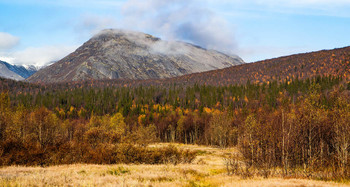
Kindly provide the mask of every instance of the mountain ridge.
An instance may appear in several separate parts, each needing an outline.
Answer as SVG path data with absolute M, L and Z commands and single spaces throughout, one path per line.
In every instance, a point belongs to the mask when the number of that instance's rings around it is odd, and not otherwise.
M 39 71 L 27 79 L 30 82 L 61 82 L 85 80 L 98 79 L 159 79 L 179 76 L 196 72 L 200 72 L 223 68 L 244 63 L 242 59 L 237 56 L 231 56 L 215 51 L 206 49 L 190 44 L 182 42 L 165 41 L 151 35 L 133 31 L 115 30 L 104 30 L 90 39 L 75 51 L 61 60 Z
M 324 50 L 292 55 L 234 66 L 232 67 L 200 73 L 195 73 L 174 78 L 160 79 L 136 80 L 114 79 L 76 81 L 53 83 L 26 83 L 0 78 L 0 90 L 18 90 L 21 92 L 28 91 L 27 88 L 34 89 L 48 88 L 56 90 L 60 89 L 90 87 L 126 87 L 149 86 L 170 86 L 177 85 L 190 86 L 195 84 L 200 85 L 216 86 L 235 85 L 244 85 L 248 82 L 252 83 L 269 85 L 273 82 L 286 83 L 300 80 L 311 79 L 317 79 L 318 76 L 323 77 L 327 76 L 340 77 L 350 85 L 350 46 L 348 47 L 338 48 L 330 50 Z
M 38 69 L 33 66 L 26 66 L 28 67 L 17 65 L 13 65 L 4 61 L 1 61 L 0 59 L 0 77 L 13 79 L 16 80 L 23 80 L 27 78 L 36 72 L 37 70 Z
M 162 85 L 171 85 L 176 84 L 191 85 L 195 84 L 204 85 L 243 85 L 248 82 L 257 84 L 270 83 L 274 81 L 281 82 L 289 81 L 293 79 L 310 79 L 319 76 L 340 76 L 350 81 L 350 46 L 347 47 L 296 54 L 251 63 L 247 63 L 226 68 L 204 72 L 163 79 L 135 80 L 106 80 L 87 82 L 74 82 L 72 85 L 76 84 L 81 85 L 88 84 L 115 86 Z

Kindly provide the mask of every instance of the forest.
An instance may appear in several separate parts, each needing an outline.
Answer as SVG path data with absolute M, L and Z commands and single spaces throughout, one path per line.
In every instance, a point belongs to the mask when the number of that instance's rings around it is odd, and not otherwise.
M 279 169 L 286 176 L 304 175 L 319 179 L 350 179 L 350 82 L 342 76 L 317 76 L 305 79 L 292 78 L 261 83 L 248 80 L 245 84 L 215 85 L 196 84 L 186 85 L 176 83 L 157 86 L 153 85 L 121 86 L 84 86 L 64 84 L 54 86 L 38 85 L 1 79 L 0 110 L 0 165 L 38 165 L 43 166 L 78 163 L 112 164 L 117 163 L 143 163 L 152 164 L 171 163 L 175 164 L 191 162 L 197 153 L 193 151 L 183 151 L 170 146 L 165 148 L 148 148 L 148 144 L 156 142 L 171 142 L 206 145 L 224 148 L 236 146 L 241 154 L 229 156 L 226 161 L 228 171 L 236 174 L 249 175 L 252 170 L 259 171 L 264 177 Z

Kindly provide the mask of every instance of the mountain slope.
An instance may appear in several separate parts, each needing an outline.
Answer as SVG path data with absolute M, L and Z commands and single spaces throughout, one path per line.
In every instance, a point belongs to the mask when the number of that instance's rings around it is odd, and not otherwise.
M 5 62 L 1 61 L 0 62 L 0 77 L 16 80 L 24 80 L 24 78 L 19 75 L 8 68 L 9 64 Z
M 350 80 L 350 47 L 346 47 L 337 49 L 317 51 L 308 53 L 298 54 L 261 61 L 252 63 L 248 63 L 222 69 L 209 71 L 200 73 L 196 73 L 172 78 L 152 80 L 110 80 L 94 81 L 92 85 L 101 87 L 108 86 L 117 86 L 160 85 L 172 85 L 174 84 L 189 85 L 197 84 L 202 85 L 214 85 L 212 86 L 223 85 L 246 84 L 248 80 L 252 83 L 267 83 L 275 81 L 280 82 L 285 81 L 289 81 L 293 79 L 309 79 L 318 76 L 338 76 L 342 77 L 348 81 Z M 92 82 L 80 82 L 76 85 L 90 85 Z
M 191 74 L 173 78 L 161 79 L 135 80 L 116 79 L 110 80 L 77 81 L 66 84 L 66 83 L 37 84 L 27 83 L 20 83 L 12 80 L 0 78 L 0 90 L 10 90 L 17 92 L 35 92 L 42 91 L 43 86 L 49 90 L 54 90 L 72 88 L 91 87 L 119 87 L 123 86 L 134 87 L 141 85 L 148 86 L 148 85 L 165 86 L 181 85 L 184 86 L 197 84 L 202 85 L 211 85 L 215 86 L 222 85 L 246 84 L 248 80 L 252 83 L 268 83 L 274 81 L 290 81 L 290 79 L 309 79 L 314 78 L 317 76 L 340 76 L 346 81 L 350 83 L 350 47 L 343 47 L 345 48 L 334 49 L 294 55 L 239 65 L 223 69 Z
M 85 43 L 74 52 L 63 59 L 52 65 L 39 71 L 35 74 L 27 79 L 29 82 L 58 82 L 103 79 L 154 79 L 174 77 L 192 73 L 205 71 L 223 68 L 244 63 L 238 56 L 229 56 L 216 51 L 208 50 L 189 44 L 181 42 L 169 42 L 143 33 L 118 30 L 104 30 Z
M 25 79 L 32 75 L 36 72 L 37 72 L 37 68 L 33 66 L 22 66 L 12 65 L 7 63 L 4 65 L 6 65 L 8 69 L 19 75 Z
M 291 55 L 252 63 L 248 63 L 223 69 L 187 75 L 166 80 L 163 82 L 172 83 L 180 82 L 190 84 L 199 83 L 197 84 L 220 85 L 241 84 L 245 84 L 248 80 L 253 83 L 266 83 L 274 81 L 283 81 L 293 79 L 303 79 L 312 78 L 316 76 L 340 76 L 350 81 L 350 47 L 345 47 L 331 50 L 325 50 L 307 53 Z
M 2 61 L 0 61 L 0 77 L 7 78 L 15 80 L 23 80 L 26 78 L 27 78 L 33 74 L 38 70 L 33 66 L 23 67 L 25 66 L 12 65 L 6 62 Z

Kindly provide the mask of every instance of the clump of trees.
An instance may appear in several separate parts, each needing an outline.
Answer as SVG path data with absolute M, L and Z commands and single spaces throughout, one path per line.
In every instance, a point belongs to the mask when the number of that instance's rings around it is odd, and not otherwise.
M 321 93 L 319 84 L 312 84 L 307 95 L 299 97 L 300 102 L 291 105 L 290 99 L 285 93 L 281 93 L 277 100 L 281 103 L 274 111 L 268 114 L 262 110 L 249 114 L 239 126 L 239 141 L 238 145 L 244 161 L 244 166 L 237 165 L 238 160 L 243 159 L 238 156 L 228 158 L 226 163 L 228 167 L 228 171 L 237 173 L 246 176 L 252 176 L 253 173 L 267 177 L 271 175 L 299 177 L 309 177 L 328 180 L 333 179 L 349 179 L 350 175 L 349 153 L 350 149 L 350 102 L 349 91 L 346 91 L 341 88 L 336 88 L 328 92 L 327 103 Z M 328 105 L 331 100 L 332 106 Z
M 191 162 L 195 157 L 196 153 L 186 150 L 180 150 L 174 147 L 156 148 L 148 148 L 146 145 L 157 140 L 156 133 L 156 129 L 151 126 L 133 127 L 133 133 L 129 128 L 124 121 L 122 114 L 117 113 L 112 116 L 107 115 L 103 116 L 96 116 L 92 114 L 89 119 L 61 119 L 53 112 L 44 107 L 37 108 L 33 110 L 28 110 L 22 106 L 11 108 L 8 93 L 0 93 L 0 134 L 1 138 L 0 147 L 0 165 L 46 165 L 84 163 L 110 164 L 121 163 L 142 163 L 151 164 L 172 163 L 174 164 Z

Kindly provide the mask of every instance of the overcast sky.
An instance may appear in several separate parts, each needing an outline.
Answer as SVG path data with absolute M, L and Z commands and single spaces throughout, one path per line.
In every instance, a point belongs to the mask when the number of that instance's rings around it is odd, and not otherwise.
M 203 47 L 241 56 L 247 63 L 291 54 L 350 46 L 350 0 L 220 0 L 90 0 L 0 0 L 0 60 L 16 64 L 30 64 L 40 66 L 60 59 L 72 52 L 99 31 L 108 28 L 128 29 L 148 33 L 166 40 L 179 40 L 189 42 Z

